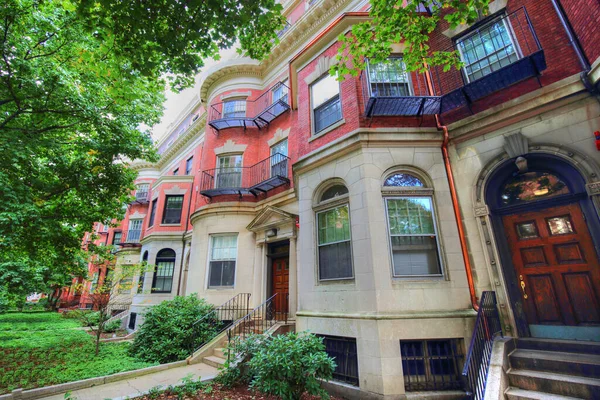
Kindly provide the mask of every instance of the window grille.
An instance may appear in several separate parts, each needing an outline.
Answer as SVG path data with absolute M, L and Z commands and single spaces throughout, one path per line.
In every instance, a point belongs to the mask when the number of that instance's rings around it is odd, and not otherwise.
M 356 339 L 354 338 L 338 337 L 334 336 L 318 335 L 318 336 L 323 338 L 323 342 L 325 346 L 327 354 L 331 357 L 335 359 L 336 367 L 333 373 L 333 379 L 342 382 L 350 384 L 355 386 L 359 386 L 359 378 L 358 363 Z
M 401 340 L 400 344 L 404 381 L 406 391 L 455 390 L 462 389 L 461 373 L 464 361 L 464 357 L 462 339 L 437 339 L 435 340 Z

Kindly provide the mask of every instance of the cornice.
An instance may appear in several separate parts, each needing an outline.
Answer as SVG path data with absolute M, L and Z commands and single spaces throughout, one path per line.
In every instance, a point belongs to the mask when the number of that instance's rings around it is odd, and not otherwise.
M 157 179 L 154 183 L 153 185 L 153 189 L 164 183 L 193 183 L 194 179 L 194 175 L 163 175 Z
M 208 204 L 195 211 L 190 217 L 190 222 L 193 226 L 197 220 L 204 218 L 208 216 L 223 215 L 254 215 L 256 212 L 256 205 L 252 204 L 237 202 L 229 202 L 225 203 Z
M 189 143 L 194 139 L 201 137 L 204 132 L 204 129 L 206 125 L 207 114 L 205 111 L 197 120 L 193 122 L 191 126 L 180 136 L 176 140 L 160 157 L 159 161 L 156 163 L 152 163 L 141 160 L 136 160 L 129 166 L 134 170 L 138 171 L 142 169 L 159 169 L 167 164 Z
M 140 241 L 141 244 L 145 245 L 155 241 L 171 241 L 176 240 L 181 242 L 181 239 L 185 232 L 181 231 L 168 232 L 164 231 L 165 232 L 161 232 L 151 233 L 145 236 Z

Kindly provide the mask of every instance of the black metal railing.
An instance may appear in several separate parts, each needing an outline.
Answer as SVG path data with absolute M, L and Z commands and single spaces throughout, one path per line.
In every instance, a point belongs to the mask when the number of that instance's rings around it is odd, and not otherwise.
M 227 336 L 229 344 L 228 360 L 232 354 L 237 354 L 236 348 L 238 344 L 252 334 L 263 334 L 279 322 L 286 323 L 288 318 L 289 295 L 280 295 L 276 293 L 260 305 L 252 310 L 246 315 L 233 323 L 231 327 L 227 330 Z
M 482 293 L 477 316 L 473 333 L 462 373 L 464 383 L 468 398 L 478 400 L 484 398 L 494 339 L 499 336 L 502 337 L 502 329 L 498 311 L 495 292 L 491 291 L 487 291 Z
M 237 127 L 241 127 L 245 128 L 254 127 L 261 129 L 269 124 L 280 115 L 290 109 L 288 98 L 289 88 L 283 82 L 278 82 L 255 99 L 239 99 L 215 103 L 210 106 L 208 113 L 208 124 L 218 131 L 222 129 Z
M 149 195 L 149 191 L 147 190 L 136 190 L 135 197 L 135 201 L 138 202 L 143 203 L 148 202 Z
M 122 236 L 120 244 L 127 243 L 131 243 L 135 244 L 140 242 L 141 236 L 141 229 L 131 229 L 126 232 L 126 235 L 124 231 L 124 237 Z
M 221 305 L 217 307 L 216 306 L 209 312 L 201 318 L 194 322 L 192 339 L 190 343 L 190 353 L 192 354 L 232 325 L 236 321 L 246 315 L 250 312 L 250 293 L 240 293 Z M 207 324 L 216 327 L 217 333 L 208 337 L 204 337 L 205 325 Z
M 200 191 L 202 195 L 209 197 L 226 194 L 239 194 L 237 195 L 250 194 L 256 196 L 260 193 L 264 193 L 276 187 L 289 183 L 289 157 L 279 153 L 277 153 L 251 166 L 245 167 L 223 167 L 214 169 L 204 170 L 201 175 L 200 182 Z
M 462 57 L 463 68 L 444 71 L 444 66 L 434 66 L 423 72 L 408 72 L 398 58 L 391 58 L 388 63 L 367 66 L 360 76 L 365 114 L 367 117 L 382 116 L 416 116 L 440 114 L 465 106 L 471 108 L 471 103 L 502 89 L 531 77 L 537 77 L 546 67 L 544 52 L 525 7 L 521 7 L 512 13 L 476 24 L 463 39 L 458 40 L 442 51 L 453 52 Z M 492 30 L 496 36 L 492 37 Z

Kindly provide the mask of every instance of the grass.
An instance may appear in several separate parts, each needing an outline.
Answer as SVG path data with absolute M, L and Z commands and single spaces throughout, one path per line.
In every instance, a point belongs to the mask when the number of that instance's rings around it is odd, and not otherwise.
M 156 364 L 140 361 L 128 355 L 129 343 L 121 343 L 101 344 L 99 356 L 95 356 L 94 351 L 95 344 L 93 338 L 83 330 L 73 329 L 80 326 L 77 321 L 63 318 L 58 313 L 13 313 L 0 315 L 0 363 L 2 370 L 0 377 L 0 395 L 19 387 L 27 389 L 74 381 L 147 367 Z

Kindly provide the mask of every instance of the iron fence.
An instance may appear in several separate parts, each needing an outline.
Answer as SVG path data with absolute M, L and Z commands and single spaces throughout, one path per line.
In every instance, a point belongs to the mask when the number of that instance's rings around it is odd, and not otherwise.
M 491 291 L 485 291 L 482 295 L 473 333 L 462 374 L 468 398 L 478 400 L 483 399 L 485 391 L 492 350 L 494 339 L 498 336 L 502 337 L 502 332 L 501 323 L 498 312 L 495 292 Z

